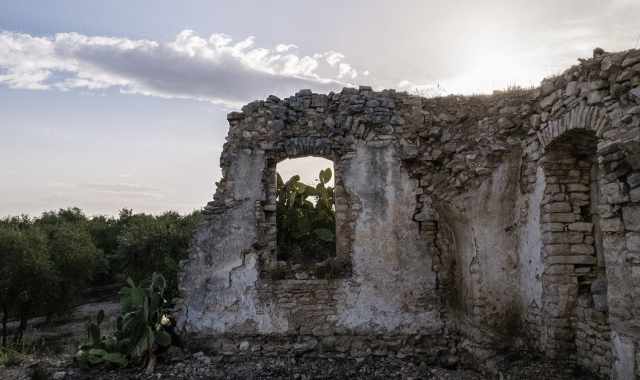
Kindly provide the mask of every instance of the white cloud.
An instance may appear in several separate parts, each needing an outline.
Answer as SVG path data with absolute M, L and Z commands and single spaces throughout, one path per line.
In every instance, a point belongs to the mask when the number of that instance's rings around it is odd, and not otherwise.
M 343 54 L 334 51 L 330 51 L 325 54 L 326 60 L 327 63 L 332 67 L 334 67 L 345 58 Z
M 250 37 L 235 43 L 230 36 L 215 33 L 206 39 L 189 30 L 179 32 L 174 41 L 167 43 L 111 37 L 91 37 L 76 33 L 59 33 L 52 37 L 40 37 L 5 31 L 0 33 L 0 84 L 10 88 L 39 90 L 56 89 L 65 91 L 74 89 L 97 90 L 115 88 L 124 92 L 171 98 L 196 99 L 237 106 L 251 100 L 265 98 L 268 94 L 289 95 L 300 89 L 307 88 L 324 92 L 337 89 L 350 84 L 344 81 L 358 76 L 357 70 L 344 61 L 344 55 L 333 51 L 304 56 L 291 53 L 297 46 L 289 44 L 278 44 L 274 49 L 255 46 L 255 37 Z
M 356 70 L 352 68 L 352 66 L 346 63 L 339 63 L 338 67 L 339 69 L 338 78 L 342 79 L 343 78 L 348 77 L 352 79 L 355 79 L 358 75 Z
M 417 95 L 425 97 L 434 97 L 443 96 L 449 93 L 439 84 L 419 84 L 406 80 L 402 80 L 397 84 L 397 88 L 401 91 L 405 91 L 411 94 Z
M 298 48 L 298 46 L 293 44 L 278 44 L 275 49 L 277 51 L 275 52 L 282 53 L 288 51 L 292 49 Z

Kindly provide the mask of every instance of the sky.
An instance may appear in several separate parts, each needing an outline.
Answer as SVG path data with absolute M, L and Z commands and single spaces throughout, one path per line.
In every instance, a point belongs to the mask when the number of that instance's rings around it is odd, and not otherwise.
M 24 214 L 39 215 L 42 211 L 77 206 L 89 215 L 114 214 L 123 207 L 139 212 L 158 213 L 169 210 L 188 212 L 203 207 L 212 197 L 215 182 L 220 178 L 219 157 L 227 130 L 226 114 L 253 100 L 266 98 L 270 93 L 285 98 L 304 88 L 326 93 L 346 86 L 371 85 L 376 89 L 391 88 L 426 95 L 489 93 L 512 85 L 535 86 L 547 75 L 557 74 L 576 63 L 578 57 L 589 57 L 596 46 L 612 52 L 638 47 L 640 43 L 640 0 L 450 0 L 384 0 L 267 1 L 69 0 L 46 1 L 0 0 L 0 216 Z M 308 183 L 327 162 L 305 160 L 284 163 L 286 173 L 301 172 Z

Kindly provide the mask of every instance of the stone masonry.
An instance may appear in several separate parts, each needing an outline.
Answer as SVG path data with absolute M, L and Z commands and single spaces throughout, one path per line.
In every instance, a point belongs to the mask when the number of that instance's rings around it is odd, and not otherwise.
M 206 219 L 195 235 L 190 259 L 183 263 L 179 324 L 211 349 L 224 354 L 250 352 L 254 355 L 323 355 L 420 357 L 450 365 L 462 362 L 491 370 L 497 353 L 517 348 L 530 348 L 553 358 L 573 360 L 599 377 L 618 379 L 640 378 L 640 50 L 606 54 L 597 48 L 592 57 L 530 90 L 509 90 L 486 96 L 424 98 L 390 90 L 376 92 L 365 86 L 325 95 L 303 90 L 284 100 L 271 95 L 267 100 L 253 102 L 227 116 L 230 127 L 220 162 L 223 174 L 213 199 L 205 208 Z M 317 271 L 299 273 L 276 259 L 275 167 L 280 160 L 314 155 L 334 161 L 337 257 L 319 265 Z

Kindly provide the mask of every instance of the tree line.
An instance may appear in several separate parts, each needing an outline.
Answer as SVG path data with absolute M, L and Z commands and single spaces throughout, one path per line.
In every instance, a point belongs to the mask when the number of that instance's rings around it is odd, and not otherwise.
M 79 207 L 45 212 L 39 217 L 20 216 L 0 219 L 0 312 L 2 316 L 2 346 L 9 344 L 8 321 L 20 321 L 13 337 L 14 343 L 20 343 L 29 319 L 38 316 L 52 317 L 65 314 L 81 301 L 82 293 L 90 287 L 124 283 L 129 278 L 138 283 L 149 280 L 155 272 L 167 280 L 163 295 L 170 300 L 178 295 L 178 273 L 180 261 L 187 258 L 189 246 L 195 229 L 203 217 L 198 210 L 185 216 L 171 211 L 157 216 L 122 209 L 117 217 L 101 216 L 87 217 Z M 306 265 L 321 262 L 335 256 L 335 222 L 334 189 L 328 184 L 334 173 L 328 168 L 319 172 L 317 184 L 313 186 L 302 183 L 297 175 L 285 181 L 277 174 L 277 243 L 279 260 Z
M 167 212 L 158 216 L 141 213 L 134 214 L 130 209 L 122 209 L 117 217 L 100 216 L 88 217 L 77 207 L 42 213 L 40 217 L 33 218 L 28 216 L 8 217 L 0 220 L 0 312 L 2 316 L 2 346 L 9 344 L 7 323 L 12 320 L 20 321 L 13 337 L 13 343 L 19 343 L 27 326 L 28 319 L 38 316 L 52 317 L 66 313 L 79 302 L 83 291 L 90 287 L 124 283 L 125 279 L 130 278 L 137 282 L 150 278 L 153 272 L 162 274 L 167 282 L 165 295 L 168 299 L 177 296 L 177 275 L 180 261 L 187 257 L 189 245 L 195 228 L 201 219 L 201 214 L 197 211 L 184 216 L 174 212 Z

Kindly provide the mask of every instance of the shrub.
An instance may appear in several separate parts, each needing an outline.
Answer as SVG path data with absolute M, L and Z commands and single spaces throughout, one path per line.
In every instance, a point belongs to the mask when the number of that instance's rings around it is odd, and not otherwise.
M 117 256 L 121 267 L 125 275 L 138 282 L 150 277 L 153 272 L 161 273 L 166 280 L 166 296 L 170 299 L 178 295 L 177 277 L 180 261 L 187 258 L 190 244 L 194 229 L 201 219 L 200 213 L 195 212 L 185 217 L 173 212 L 169 212 L 157 217 L 143 214 L 134 215 L 129 217 L 118 240 Z
M 49 313 L 61 313 L 73 306 L 78 299 L 81 291 L 86 288 L 93 276 L 98 256 L 98 252 L 87 230 L 81 226 L 68 223 L 64 223 L 53 227 L 50 231 L 48 243 L 48 249 L 51 260 L 60 279 L 58 287 L 58 293 L 50 298 L 52 302 L 48 308 Z
M 15 343 L 20 343 L 29 318 L 46 309 L 45 305 L 48 303 L 49 292 L 56 287 L 58 277 L 54 267 L 48 255 L 45 235 L 39 230 L 33 227 L 20 229 L 8 223 L 0 223 L 0 265 L 0 306 L 3 314 L 2 325 L 2 344 L 6 347 L 8 343 L 7 330 L 7 324 L 10 316 L 14 316 L 19 319 L 20 323 L 14 338 Z
M 0 366 L 8 367 L 20 365 L 24 359 L 24 356 L 19 352 L 15 350 L 8 348 L 4 347 L 0 347 Z
M 123 282 L 128 276 L 138 283 L 155 272 L 161 273 L 166 280 L 165 296 L 171 298 L 177 295 L 177 277 L 179 261 L 186 258 L 194 229 L 201 219 L 199 211 L 183 217 L 172 211 L 159 216 L 136 214 L 124 208 L 116 219 L 100 216 L 88 219 L 78 207 L 46 212 L 39 218 L 32 219 L 27 216 L 0 219 L 0 302 L 3 347 L 8 344 L 7 327 L 9 320 L 17 319 L 20 323 L 14 338 L 15 343 L 19 343 L 26 328 L 28 319 L 38 315 L 54 316 L 68 312 L 80 299 L 81 293 L 90 285 Z

